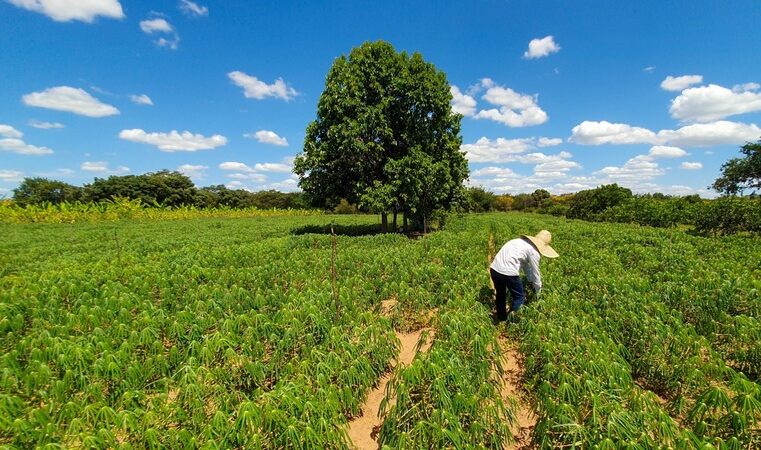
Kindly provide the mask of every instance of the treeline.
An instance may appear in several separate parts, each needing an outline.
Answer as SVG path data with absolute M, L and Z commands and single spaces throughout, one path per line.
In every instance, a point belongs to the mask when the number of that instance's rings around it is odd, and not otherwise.
M 727 196 L 711 200 L 702 198 L 697 195 L 672 196 L 659 193 L 639 195 L 634 195 L 631 190 L 614 184 L 610 184 L 572 194 L 552 195 L 546 190 L 540 189 L 529 194 L 507 195 L 496 195 L 481 188 L 467 188 L 465 210 L 475 212 L 502 211 L 529 211 L 591 221 L 629 223 L 657 227 L 673 227 L 679 225 L 692 225 L 698 233 L 706 234 L 761 233 L 761 197 L 754 195 L 745 197 Z
M 80 187 L 60 181 L 43 178 L 25 178 L 13 194 L 13 202 L 21 206 L 80 202 L 85 203 L 98 203 L 119 198 L 138 200 L 145 205 L 168 207 L 193 206 L 200 208 L 211 208 L 226 207 L 239 209 L 243 208 L 276 209 L 309 209 L 301 192 L 285 193 L 274 190 L 251 192 L 241 189 L 228 189 L 223 185 L 219 185 L 197 188 L 189 177 L 179 172 L 164 170 L 140 175 L 111 176 L 107 178 L 95 178 L 93 182 Z

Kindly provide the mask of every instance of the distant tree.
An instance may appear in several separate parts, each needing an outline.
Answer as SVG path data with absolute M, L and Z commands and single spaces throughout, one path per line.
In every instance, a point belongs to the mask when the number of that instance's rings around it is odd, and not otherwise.
M 139 199 L 144 203 L 150 205 L 157 204 L 168 206 L 190 205 L 196 202 L 196 190 L 192 181 L 184 174 L 172 171 L 163 170 L 158 172 L 148 173 L 141 175 L 111 176 L 106 179 L 96 178 L 93 183 L 85 185 L 83 195 L 86 200 L 97 202 L 112 199 L 116 197 L 124 197 L 132 199 Z
M 16 204 L 23 206 L 38 204 L 47 202 L 55 204 L 63 202 L 68 202 L 80 200 L 82 188 L 64 182 L 45 178 L 37 177 L 31 178 L 27 177 L 21 183 L 19 187 L 13 190 L 13 199 Z
M 501 211 L 508 211 L 513 209 L 513 202 L 514 200 L 512 195 L 506 194 L 501 195 L 496 195 L 494 203 L 494 209 Z
M 488 212 L 495 208 L 496 196 L 490 192 L 481 187 L 470 187 L 465 190 L 466 206 L 467 210 L 475 212 Z
M 609 208 L 619 205 L 633 198 L 632 190 L 621 187 L 614 183 L 614 184 L 600 186 L 594 189 L 581 191 L 575 194 L 569 203 L 568 217 L 589 220 L 595 220 L 597 215 Z
M 552 197 L 549 191 L 542 189 L 537 189 L 531 194 L 532 198 L 536 205 L 536 207 L 541 208 L 547 206 L 552 203 Z
M 746 156 L 739 158 L 734 158 L 723 164 L 721 168 L 722 176 L 716 179 L 711 188 L 725 195 L 731 195 L 742 194 L 745 190 L 750 190 L 754 191 L 761 190 L 761 140 L 755 143 L 748 142 L 740 148 L 740 152 Z
M 324 90 L 318 102 L 317 117 L 307 128 L 303 152 L 295 159 L 295 171 L 300 177 L 299 184 L 312 203 L 319 206 L 335 206 L 342 197 L 350 203 L 362 205 L 381 214 L 384 226 L 389 212 L 402 212 L 423 224 L 423 218 L 436 208 L 449 208 L 462 194 L 462 182 L 467 176 L 467 162 L 459 149 L 461 144 L 460 127 L 461 115 L 452 112 L 450 87 L 445 75 L 418 54 L 397 53 L 390 43 L 379 41 L 365 43 L 351 51 L 348 57 L 342 56 L 336 59 L 328 74 Z M 431 186 L 419 182 L 418 175 L 435 182 L 440 192 L 431 192 Z
M 512 209 L 519 211 L 522 211 L 536 206 L 536 202 L 531 194 L 522 193 L 513 197 Z

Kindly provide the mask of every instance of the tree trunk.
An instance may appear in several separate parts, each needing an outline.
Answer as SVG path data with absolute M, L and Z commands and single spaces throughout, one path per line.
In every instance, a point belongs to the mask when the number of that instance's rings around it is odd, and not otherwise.
M 384 232 L 388 230 L 388 215 L 386 211 L 383 211 L 381 214 L 381 221 L 382 231 L 384 231 Z
M 397 230 L 397 210 L 394 210 L 393 213 L 393 231 L 396 232 Z
M 403 211 L 403 228 L 404 232 L 408 232 L 408 217 L 409 215 L 407 211 Z

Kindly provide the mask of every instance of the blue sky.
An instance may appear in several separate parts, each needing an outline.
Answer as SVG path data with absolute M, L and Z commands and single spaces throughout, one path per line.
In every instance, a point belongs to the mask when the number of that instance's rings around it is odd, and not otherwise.
M 472 168 L 469 183 L 498 192 L 530 192 L 541 187 L 554 193 L 571 192 L 614 181 L 642 192 L 712 195 L 706 188 L 719 174 L 721 163 L 738 155 L 739 145 L 761 138 L 761 41 L 755 34 L 761 21 L 761 5 L 756 1 L 609 2 L 603 1 L 270 2 L 181 0 L 70 2 L 63 0 L 0 0 L 0 196 L 8 196 L 24 176 L 45 176 L 80 185 L 97 177 L 168 169 L 185 171 L 198 186 L 225 184 L 232 188 L 295 190 L 297 182 L 289 172 L 292 158 L 301 150 L 305 127 L 313 118 L 327 72 L 336 57 L 367 40 L 387 39 L 399 50 L 417 51 L 446 73 L 454 94 L 453 108 L 463 113 L 463 148 Z

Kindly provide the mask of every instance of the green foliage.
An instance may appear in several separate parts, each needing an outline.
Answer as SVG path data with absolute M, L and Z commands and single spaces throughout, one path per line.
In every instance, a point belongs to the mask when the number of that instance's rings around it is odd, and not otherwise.
M 31 178 L 26 177 L 17 188 L 13 190 L 13 199 L 15 203 L 22 206 L 42 204 L 45 203 L 54 204 L 78 201 L 82 194 L 81 188 L 59 181 L 39 177 Z
M 569 203 L 568 217 L 587 220 L 597 220 L 597 215 L 609 208 L 616 206 L 630 200 L 633 196 L 631 190 L 621 187 L 616 184 L 598 186 L 594 189 L 577 192 Z
M 184 174 L 177 172 L 164 170 L 140 175 L 111 176 L 106 179 L 97 178 L 91 183 L 84 186 L 83 191 L 83 197 L 84 201 L 97 202 L 111 200 L 118 197 L 123 198 L 136 199 L 148 205 L 177 206 L 194 204 L 196 191 L 193 182 Z
M 470 187 L 465 189 L 465 210 L 472 212 L 488 212 L 496 208 L 496 202 L 497 196 L 481 187 Z
M 746 156 L 732 159 L 721 165 L 722 176 L 716 179 L 711 187 L 715 190 L 726 195 L 735 195 L 743 192 L 747 190 L 756 191 L 761 191 L 761 140 L 755 143 L 747 143 L 741 147 L 740 152 Z
M 314 205 L 336 205 L 342 197 L 350 203 L 363 205 L 374 212 L 403 212 L 423 226 L 433 210 L 442 208 L 447 209 L 461 196 L 462 182 L 468 175 L 467 161 L 459 150 L 461 144 L 460 127 L 461 116 L 452 112 L 450 88 L 445 75 L 417 54 L 397 53 L 390 43 L 378 41 L 365 43 L 351 51 L 348 57 L 342 56 L 336 59 L 328 74 L 325 87 L 318 104 L 317 117 L 307 128 L 303 152 L 295 158 L 295 171 L 300 177 L 300 186 Z M 432 182 L 430 186 L 421 184 L 419 178 Z
M 707 234 L 730 234 L 744 232 L 761 234 L 761 198 L 748 198 L 724 197 L 712 201 L 703 203 L 694 216 L 694 224 L 697 232 Z
M 356 205 L 350 204 L 346 199 L 342 199 L 339 203 L 334 209 L 334 213 L 339 214 L 356 214 L 359 212 Z

